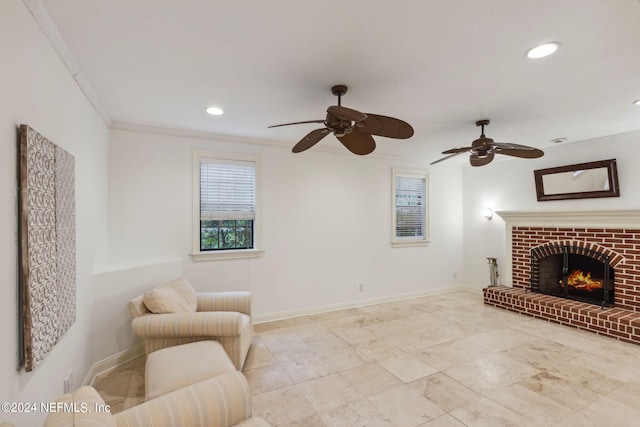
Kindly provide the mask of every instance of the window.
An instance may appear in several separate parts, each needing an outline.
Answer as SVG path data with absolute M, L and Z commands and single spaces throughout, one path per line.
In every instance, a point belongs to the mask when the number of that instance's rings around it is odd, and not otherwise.
M 258 177 L 260 159 L 256 156 L 194 151 L 194 186 L 193 193 L 194 205 L 193 256 L 195 260 L 260 256 L 260 233 Z
M 394 169 L 392 174 L 393 208 L 392 219 L 393 235 L 392 246 L 412 246 L 428 244 L 428 220 L 427 216 L 428 208 L 428 177 L 425 171 L 409 169 Z

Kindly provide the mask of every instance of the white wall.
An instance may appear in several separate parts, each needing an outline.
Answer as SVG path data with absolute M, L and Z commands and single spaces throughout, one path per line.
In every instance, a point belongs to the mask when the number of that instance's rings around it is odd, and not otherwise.
M 129 358 L 136 355 L 135 351 L 141 351 L 141 341 L 131 332 L 131 317 L 126 305 L 129 300 L 143 293 L 149 289 L 164 283 L 171 279 L 182 275 L 183 266 L 181 261 L 169 262 L 165 261 L 131 268 L 110 270 L 109 268 L 98 272 L 95 277 L 94 297 L 91 312 L 89 340 L 86 346 L 91 349 L 90 358 L 94 363 L 105 362 L 105 367 L 100 364 L 95 366 L 99 374 L 101 369 L 107 369 L 113 365 L 125 361 L 120 357 Z M 134 349 L 133 353 L 126 350 Z
M 73 381 L 79 385 L 93 362 L 88 344 L 88 328 L 93 298 L 93 271 L 106 263 L 107 249 L 107 170 L 106 166 L 108 135 L 106 127 L 80 90 L 22 1 L 16 0 L 3 0 L 0 4 L 0 55 L 3 59 L 2 75 L 0 80 L 0 202 L 0 320 L 2 335 L 0 350 L 0 402 L 49 402 L 62 393 L 64 378 L 70 369 L 74 370 Z M 17 219 L 17 128 L 24 122 L 75 156 L 76 173 L 77 271 L 77 321 L 33 372 L 27 373 L 17 368 L 17 272 L 18 266 Z M 41 425 L 45 414 L 20 415 L 0 413 L 0 420 L 11 421 L 18 425 Z
M 372 299 L 433 290 L 460 285 L 453 277 L 453 271 L 462 272 L 461 189 L 461 172 L 459 168 L 443 167 L 431 172 L 431 246 L 415 248 L 391 248 L 391 167 L 423 167 L 427 162 L 412 164 L 374 156 L 358 157 L 346 152 L 318 149 L 295 155 L 290 152 L 290 144 L 249 144 L 204 138 L 165 135 L 124 130 L 112 130 L 110 140 L 110 255 L 113 265 L 141 265 L 179 259 L 183 261 L 183 271 L 198 290 L 248 289 L 254 293 L 254 309 L 258 317 L 273 316 Z M 192 153 L 193 149 L 258 153 L 262 158 L 263 224 L 265 254 L 259 259 L 201 262 L 195 263 L 190 260 L 192 209 L 191 197 L 192 169 Z M 357 282 L 365 284 L 365 293 L 356 290 Z
M 576 143 L 555 146 L 546 150 L 545 156 L 539 159 L 513 159 L 494 161 L 491 165 L 477 168 L 465 167 L 463 183 L 464 217 L 464 250 L 465 282 L 471 287 L 479 289 L 489 284 L 489 268 L 486 257 L 497 257 L 501 272 L 506 263 L 505 257 L 506 251 L 505 223 L 497 214 L 490 222 L 482 216 L 482 207 L 489 206 L 495 210 L 532 211 L 540 210 L 555 211 L 603 210 L 608 209 L 638 209 L 640 205 L 640 169 L 637 162 L 640 157 L 640 132 L 635 132 Z M 608 159 L 616 158 L 621 196 L 617 198 L 607 198 L 537 202 L 533 171 L 537 169 Z M 503 284 L 511 284 L 510 278 L 502 276 L 499 282 Z

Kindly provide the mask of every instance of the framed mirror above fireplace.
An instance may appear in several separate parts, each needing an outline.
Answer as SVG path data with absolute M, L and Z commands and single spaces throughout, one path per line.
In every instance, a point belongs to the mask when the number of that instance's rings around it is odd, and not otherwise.
M 616 159 L 605 160 L 536 170 L 534 170 L 534 176 L 538 201 L 611 197 L 620 197 Z

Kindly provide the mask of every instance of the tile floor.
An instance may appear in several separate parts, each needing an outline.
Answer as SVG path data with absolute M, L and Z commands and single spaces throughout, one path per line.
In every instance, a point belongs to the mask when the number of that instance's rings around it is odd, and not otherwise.
M 537 426 L 591 427 L 640 425 L 640 346 L 626 343 L 484 305 L 480 294 L 462 291 L 255 325 L 256 335 L 244 369 L 252 389 L 254 414 L 266 419 L 274 427 L 344 427 Z M 144 356 L 97 378 L 94 385 L 116 412 L 142 402 L 144 394 Z

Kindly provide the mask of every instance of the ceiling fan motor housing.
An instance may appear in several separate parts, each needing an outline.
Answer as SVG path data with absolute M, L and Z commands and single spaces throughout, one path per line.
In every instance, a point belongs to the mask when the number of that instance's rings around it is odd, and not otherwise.
M 336 137 L 341 137 L 346 134 L 350 133 L 355 124 L 352 121 L 334 116 L 328 115 L 327 119 L 324 123 L 327 129 L 333 132 Z
M 491 149 L 494 142 L 494 140 L 493 139 L 482 136 L 472 142 L 472 149 L 471 151 L 479 153 L 481 152 L 485 152 Z

